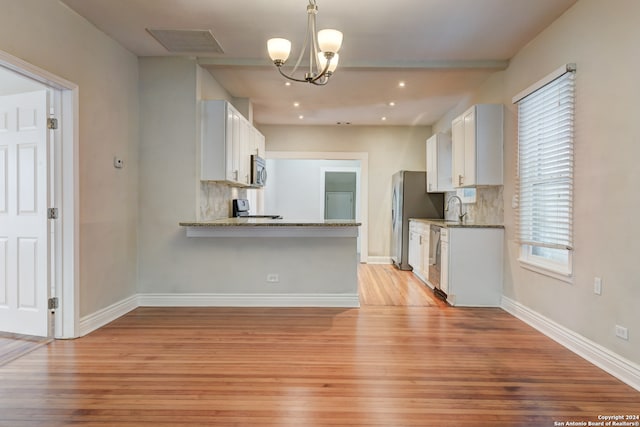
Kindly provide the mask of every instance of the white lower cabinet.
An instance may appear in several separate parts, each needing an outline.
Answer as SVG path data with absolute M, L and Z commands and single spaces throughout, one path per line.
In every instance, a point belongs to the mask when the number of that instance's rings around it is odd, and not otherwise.
M 441 254 L 440 263 L 441 261 L 440 269 L 440 288 L 444 293 L 449 294 L 449 275 L 448 271 L 449 267 L 449 255 L 448 232 L 448 228 L 442 228 L 440 236 L 440 246 Z
M 412 221 L 410 222 L 409 237 L 408 262 L 413 269 L 414 274 L 416 275 L 425 282 L 427 281 L 429 265 L 429 225 L 427 224 Z
M 408 258 L 408 263 L 412 268 L 415 273 L 419 264 L 420 244 L 421 246 L 420 237 L 421 237 L 419 233 L 411 229 L 409 233 Z
M 441 235 L 441 288 L 447 295 L 447 301 L 454 306 L 492 307 L 497 307 L 501 305 L 503 277 L 503 228 L 448 227 L 443 229 L 444 235 Z

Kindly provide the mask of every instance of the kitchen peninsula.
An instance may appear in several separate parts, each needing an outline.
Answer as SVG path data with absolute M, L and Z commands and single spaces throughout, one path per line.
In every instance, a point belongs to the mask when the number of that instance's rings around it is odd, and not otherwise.
M 359 222 L 348 220 L 291 220 L 264 218 L 226 218 L 210 221 L 180 222 L 180 226 L 184 227 L 188 238 L 202 238 L 198 245 L 223 247 L 243 261 L 245 268 L 233 275 L 233 283 L 226 283 L 225 287 L 233 286 L 233 296 L 227 294 L 228 305 L 245 306 L 264 306 L 297 307 L 304 306 L 327 307 L 358 307 L 357 267 L 358 263 L 357 242 Z

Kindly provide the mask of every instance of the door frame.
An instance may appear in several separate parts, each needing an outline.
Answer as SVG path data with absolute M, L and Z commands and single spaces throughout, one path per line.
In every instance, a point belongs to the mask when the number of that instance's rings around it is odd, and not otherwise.
M 358 181 L 358 189 L 360 192 L 360 212 L 361 216 L 359 220 L 361 223 L 359 234 L 361 241 L 360 262 L 366 263 L 368 259 L 368 152 L 326 152 L 282 151 L 266 151 L 265 158 L 270 159 L 316 160 L 360 160 L 360 178 Z
M 60 304 L 54 315 L 54 329 L 53 333 L 55 338 L 74 338 L 78 336 L 79 314 L 79 181 L 78 149 L 79 143 L 79 89 L 78 85 L 5 52 L 0 49 L 0 65 L 21 75 L 41 83 L 53 90 L 56 96 L 52 100 L 52 104 L 57 111 L 59 127 L 50 141 L 53 146 L 53 182 L 48 183 L 53 190 L 53 205 L 59 209 L 59 218 L 52 223 L 54 239 L 50 243 L 56 255 L 50 268 L 54 273 L 55 291 L 50 297 L 57 297 Z

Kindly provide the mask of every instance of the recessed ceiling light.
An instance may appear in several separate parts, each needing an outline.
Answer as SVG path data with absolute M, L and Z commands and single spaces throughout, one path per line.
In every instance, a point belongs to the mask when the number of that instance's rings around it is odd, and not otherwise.
M 299 115 L 298 117 L 300 120 L 304 119 L 304 116 L 303 115 Z
M 387 117 L 382 117 L 381 119 L 382 121 L 386 121 L 387 119 Z
M 387 104 L 391 107 L 392 107 L 396 105 L 395 102 L 392 101 Z
M 289 81 L 285 82 L 285 86 L 291 86 L 291 82 L 287 82 Z
M 294 101 L 293 106 L 297 108 L 298 106 L 299 108 L 300 104 L 299 102 L 295 102 Z
M 399 87 L 404 88 L 406 85 L 407 84 L 403 81 L 400 81 L 398 85 Z

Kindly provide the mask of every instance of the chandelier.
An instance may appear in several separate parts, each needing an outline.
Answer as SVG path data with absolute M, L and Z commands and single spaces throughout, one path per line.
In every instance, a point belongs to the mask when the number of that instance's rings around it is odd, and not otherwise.
M 291 44 L 289 40 L 281 38 L 273 38 L 267 41 L 268 52 L 271 59 L 281 75 L 290 80 L 298 82 L 305 82 L 317 85 L 325 85 L 337 67 L 339 58 L 338 52 L 341 46 L 343 36 L 340 31 L 333 29 L 325 29 L 316 33 L 316 17 L 318 10 L 316 0 L 310 0 L 307 9 L 308 19 L 305 39 L 299 56 L 291 74 L 287 74 L 281 69 L 290 55 Z M 308 66 L 303 78 L 294 77 L 305 55 L 308 48 Z

